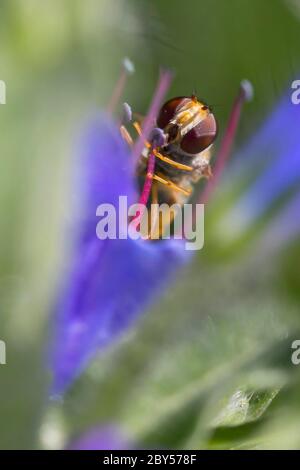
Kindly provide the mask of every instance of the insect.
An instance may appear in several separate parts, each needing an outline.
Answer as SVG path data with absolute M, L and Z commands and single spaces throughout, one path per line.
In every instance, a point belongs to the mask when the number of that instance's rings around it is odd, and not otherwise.
M 137 166 L 137 178 L 141 192 L 147 175 L 151 177 L 152 181 L 151 196 L 148 202 L 148 206 L 165 203 L 171 206 L 175 204 L 181 206 L 191 197 L 195 185 L 202 177 L 209 178 L 211 174 L 210 162 L 212 145 L 217 135 L 217 125 L 215 117 L 210 108 L 204 103 L 198 100 L 196 96 L 187 97 L 183 96 L 170 99 L 163 105 L 157 117 L 156 127 L 152 133 L 152 143 L 147 141 Z M 152 176 L 148 174 L 148 161 L 150 151 L 154 151 L 155 158 L 155 170 Z M 164 233 L 164 222 L 157 221 L 159 237 Z M 138 133 L 142 133 L 139 121 L 135 121 L 133 125 Z M 123 136 L 128 140 L 129 136 L 125 132 L 123 127 Z M 154 229 L 152 221 L 151 234 Z

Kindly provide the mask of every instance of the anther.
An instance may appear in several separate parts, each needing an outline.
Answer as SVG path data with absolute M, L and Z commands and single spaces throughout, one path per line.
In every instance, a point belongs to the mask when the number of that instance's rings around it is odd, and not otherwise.
M 135 72 L 135 68 L 134 64 L 128 57 L 124 57 L 122 64 L 127 73 L 131 75 L 132 74 Z
M 147 140 L 152 128 L 160 108 L 163 99 L 166 92 L 169 87 L 172 78 L 172 74 L 170 71 L 163 70 L 160 74 L 159 80 L 147 115 L 143 122 L 143 126 L 142 133 L 137 140 L 132 153 L 132 160 L 134 165 L 137 162 L 143 149 L 145 140 Z
M 123 124 L 127 124 L 131 122 L 132 120 L 132 110 L 129 104 L 125 102 L 123 104 L 123 109 L 122 122 Z
M 244 93 L 245 99 L 245 101 L 252 101 L 254 94 L 253 86 L 252 86 L 251 82 L 245 79 L 246 80 L 242 80 L 240 85 L 241 89 Z
M 165 145 L 166 143 L 166 136 L 163 130 L 157 127 L 155 128 L 153 128 L 149 136 L 149 141 L 152 145 L 154 147 L 161 147 Z

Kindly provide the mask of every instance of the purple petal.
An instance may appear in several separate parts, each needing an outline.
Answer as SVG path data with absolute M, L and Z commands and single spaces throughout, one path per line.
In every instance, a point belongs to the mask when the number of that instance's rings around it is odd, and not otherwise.
M 240 176 L 252 173 L 254 168 L 268 168 L 270 163 L 280 159 L 286 152 L 287 147 L 295 147 L 298 143 L 298 136 L 297 132 L 300 115 L 300 106 L 292 104 L 291 100 L 289 95 L 285 95 L 274 109 L 269 117 L 263 120 L 263 123 L 251 138 L 238 151 L 235 158 L 230 167 L 229 176 L 232 177 L 232 173 L 236 176 Z
M 274 219 L 263 235 L 260 245 L 264 254 L 264 256 L 272 251 L 276 251 L 285 245 L 291 242 L 300 235 L 300 190 Z
M 97 206 L 103 203 L 117 204 L 119 195 L 126 195 L 128 199 L 128 205 L 132 204 L 137 201 L 138 196 L 132 178 L 131 157 L 126 143 L 121 139 L 119 131 L 109 117 L 104 114 L 102 114 L 89 123 L 79 142 L 78 161 L 76 161 L 77 184 L 75 189 L 77 193 L 76 202 L 80 207 L 79 233 L 83 242 L 95 238 L 95 230 L 98 220 L 96 213 Z
M 260 130 L 248 144 L 238 154 L 238 164 L 233 166 L 232 170 L 229 174 L 231 182 L 238 178 L 246 179 L 251 175 L 258 175 L 233 206 L 225 215 L 221 230 L 227 233 L 231 233 L 231 238 L 237 237 L 248 230 L 258 219 L 262 217 L 289 191 L 300 182 L 300 144 L 299 135 L 300 107 L 291 103 L 290 96 L 286 96 L 272 114 Z
M 52 347 L 52 365 L 54 377 L 52 389 L 53 396 L 60 395 L 83 369 L 98 349 L 110 344 L 132 325 L 139 316 L 163 289 L 169 279 L 184 262 L 190 258 L 190 252 L 185 251 L 182 241 L 166 240 L 159 242 L 136 241 L 129 239 L 114 239 L 99 240 L 96 235 L 97 218 L 95 214 L 97 206 L 101 203 L 110 203 L 117 207 L 119 195 L 128 195 L 128 205 L 136 201 L 134 177 L 131 172 L 130 155 L 115 126 L 103 116 L 90 126 L 83 140 L 83 167 L 86 168 L 81 182 L 87 195 L 83 208 L 85 216 L 82 220 L 79 239 L 73 251 L 73 261 L 57 309 L 54 341 Z
M 88 431 L 76 440 L 74 440 L 68 448 L 68 450 L 127 450 L 132 449 L 132 445 L 126 437 L 122 434 L 118 428 L 112 425 L 97 427 Z

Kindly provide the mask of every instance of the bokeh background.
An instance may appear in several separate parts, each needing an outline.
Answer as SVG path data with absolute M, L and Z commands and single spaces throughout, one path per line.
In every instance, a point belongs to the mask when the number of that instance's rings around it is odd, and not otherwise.
M 300 448 L 300 369 L 290 363 L 291 338 L 297 338 L 300 296 L 299 257 L 300 247 L 297 241 L 267 258 L 259 256 L 255 241 L 236 255 L 234 249 L 228 254 L 209 243 L 151 310 L 121 342 L 97 358 L 60 403 L 52 403 L 48 396 L 50 374 L 45 359 L 49 333 L 49 320 L 68 252 L 66 225 L 76 217 L 78 208 L 72 202 L 77 189 L 72 183 L 74 143 L 83 121 L 97 109 L 105 107 L 120 72 L 120 63 L 125 55 L 135 62 L 136 73 L 130 78 L 124 97 L 137 112 L 146 112 L 162 64 L 176 72 L 169 96 L 190 94 L 194 91 L 214 108 L 222 133 L 241 78 L 247 78 L 253 83 L 256 98 L 245 108 L 235 147 L 239 147 L 263 122 L 294 79 L 300 78 L 300 2 L 296 0 L 190 0 L 186 2 L 173 0 L 0 0 L 0 78 L 7 84 L 7 105 L 0 105 L 0 196 L 1 218 L 0 245 L 0 337 L 7 345 L 7 366 L 0 365 L 0 449 L 53 449 L 68 446 L 71 440 L 93 427 L 112 423 L 139 447 L 184 448 Z

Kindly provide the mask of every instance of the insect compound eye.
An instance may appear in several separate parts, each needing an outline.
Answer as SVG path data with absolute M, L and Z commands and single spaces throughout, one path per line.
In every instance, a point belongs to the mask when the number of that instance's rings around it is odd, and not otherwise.
M 180 145 L 183 151 L 192 154 L 196 154 L 201 152 L 211 145 L 215 139 L 217 134 L 217 124 L 214 115 L 211 113 L 203 120 L 188 132 L 183 138 Z
M 184 97 L 177 97 L 171 99 L 164 104 L 161 109 L 158 115 L 157 122 L 158 127 L 162 129 L 164 129 L 175 116 L 179 108 L 186 104 L 186 103 L 190 101 L 190 98 Z

